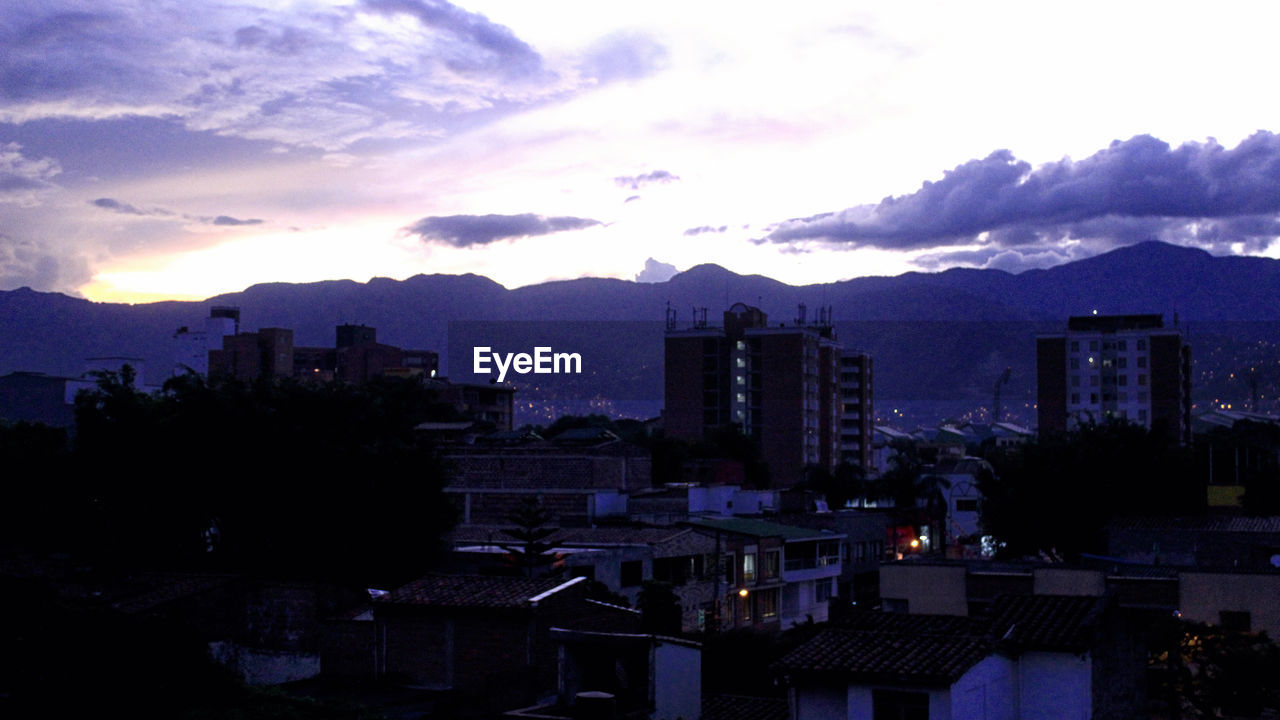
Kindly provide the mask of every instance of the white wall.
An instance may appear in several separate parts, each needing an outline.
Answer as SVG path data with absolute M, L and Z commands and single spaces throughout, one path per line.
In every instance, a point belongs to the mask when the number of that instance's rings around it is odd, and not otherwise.
M 674 720 L 679 717 L 688 720 L 698 717 L 701 712 L 701 650 L 673 643 L 658 641 L 654 651 L 654 696 L 655 708 L 652 720 Z
M 952 686 L 950 694 L 950 710 L 952 720 L 1013 720 L 1017 719 L 1015 681 L 1016 667 L 1014 662 L 1002 656 L 994 655 L 987 657 L 972 668 Z
M 1092 669 L 1089 655 L 1077 656 L 1069 653 L 1047 652 L 1026 652 L 1018 659 L 1018 667 L 1021 719 L 1026 720 L 1087 720 L 1091 715 L 1092 708 L 1091 689 Z

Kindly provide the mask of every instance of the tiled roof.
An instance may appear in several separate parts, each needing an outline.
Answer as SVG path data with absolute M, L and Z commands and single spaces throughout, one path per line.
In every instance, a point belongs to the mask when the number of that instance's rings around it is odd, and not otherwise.
M 114 608 L 125 613 L 136 613 L 147 612 L 170 602 L 187 598 L 227 585 L 234 580 L 229 576 L 215 575 L 176 575 L 174 576 L 161 578 L 153 588 L 148 591 L 115 603 Z
M 844 535 L 828 533 L 819 530 L 795 527 L 767 521 L 748 518 L 730 518 L 726 519 L 700 518 L 695 520 L 689 520 L 688 524 L 706 528 L 759 537 L 780 537 L 785 540 L 836 539 Z
M 989 609 L 987 616 L 992 637 L 1019 649 L 1081 651 L 1087 649 L 1091 644 L 1107 601 L 1102 597 L 1047 595 L 1007 595 L 996 598 Z
M 596 527 L 592 528 L 560 528 L 544 541 L 550 544 L 576 546 L 650 545 L 668 542 L 684 534 L 693 534 L 688 527 Z M 510 543 L 513 539 L 502 530 L 514 528 L 509 525 L 471 525 L 456 527 L 450 534 L 451 541 L 470 543 L 489 542 Z
M 1111 523 L 1110 528 L 1114 530 L 1202 531 L 1229 532 L 1255 532 L 1280 533 L 1280 517 L 1216 516 L 1214 517 L 1133 517 L 1119 518 Z
M 578 578 L 567 581 L 562 578 L 544 578 L 538 579 L 467 575 L 427 575 L 374 600 L 375 605 L 405 605 L 427 607 L 470 608 L 517 608 L 529 606 L 532 599 L 582 579 Z
M 992 647 L 984 638 L 967 634 L 922 633 L 908 632 L 905 625 L 900 631 L 884 631 L 849 629 L 827 629 L 774 664 L 775 669 L 790 673 L 835 675 L 840 677 L 870 681 L 934 684 L 949 684 L 957 679 L 991 652 Z
M 703 695 L 701 720 L 788 720 L 789 708 L 787 699 L 783 698 L 741 696 L 737 695 Z

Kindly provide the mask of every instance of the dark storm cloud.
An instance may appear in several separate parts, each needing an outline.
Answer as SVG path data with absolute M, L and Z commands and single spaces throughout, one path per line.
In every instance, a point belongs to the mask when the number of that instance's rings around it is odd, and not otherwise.
M 634 176 L 623 176 L 615 177 L 614 181 L 618 186 L 634 190 L 638 190 L 643 185 L 656 182 L 664 184 L 681 179 L 679 177 L 665 170 L 656 170 L 648 173 Z
M 708 226 L 702 226 L 686 229 L 683 233 L 684 236 L 695 236 L 706 233 L 723 233 L 727 231 L 727 226 L 723 225 L 718 227 Z
M 461 248 L 492 243 L 501 240 L 544 235 L 570 230 L 576 230 L 603 224 L 597 220 L 565 216 L 548 217 L 532 214 L 504 215 L 462 215 L 426 217 L 405 228 L 405 232 L 419 236 L 424 242 L 450 245 Z
M 1266 247 L 1275 214 L 1280 212 L 1280 136 L 1260 131 L 1229 150 L 1214 141 L 1184 144 L 1176 148 L 1147 135 L 1119 142 L 1079 162 L 1066 159 L 1034 168 L 1005 150 L 959 165 L 936 182 L 926 182 L 916 194 L 887 198 L 878 203 L 781 223 L 765 239 L 775 242 L 818 241 L 851 247 L 917 249 L 982 241 L 980 233 L 990 233 L 984 242 L 1003 247 L 1038 244 L 1053 238 L 1093 239 L 1117 244 L 1178 234 L 1195 243 L 1247 242 Z

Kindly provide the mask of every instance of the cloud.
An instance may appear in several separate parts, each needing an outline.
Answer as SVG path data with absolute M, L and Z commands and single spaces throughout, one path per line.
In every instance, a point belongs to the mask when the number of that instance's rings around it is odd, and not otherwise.
M 646 260 L 644 269 L 634 277 L 634 281 L 640 283 L 654 283 L 665 282 L 678 273 L 676 266 L 658 261 L 651 257 Z
M 216 226 L 234 226 L 257 225 L 264 223 L 263 219 L 240 219 L 224 215 L 219 215 L 213 218 L 203 218 L 200 220 Z
M 220 3 L 126 0 L 85 8 L 79 0 L 0 3 L 0 122 L 19 123 L 48 118 L 102 119 L 140 117 L 179 119 L 187 129 L 337 151 L 368 138 L 427 138 L 594 84 L 574 72 L 559 72 L 508 28 L 443 0 L 375 0 L 337 5 L 307 1 L 270 7 Z
M 144 211 L 130 204 L 124 203 L 112 198 L 102 197 L 89 202 L 99 208 L 118 213 L 132 215 L 146 216 L 157 214 L 153 211 Z
M 504 215 L 477 215 L 432 216 L 421 219 L 404 229 L 406 233 L 419 236 L 424 242 L 449 245 L 461 248 L 492 243 L 501 240 L 544 235 L 565 231 L 582 229 L 603 224 L 597 220 L 565 216 L 548 217 L 532 214 Z
M 602 39 L 588 50 L 580 65 L 581 72 L 586 76 L 603 82 L 638 79 L 650 75 L 667 67 L 669 57 L 667 48 L 646 34 L 635 32 L 619 32 Z
M 111 198 L 104 197 L 92 200 L 89 204 L 108 211 L 121 214 L 148 217 L 180 217 L 186 220 L 214 226 L 242 226 L 264 224 L 264 220 L 255 218 L 247 219 L 241 219 L 227 215 L 205 216 L 186 214 L 179 215 L 174 211 L 163 208 L 142 209 L 130 204 Z
M 620 176 L 614 178 L 614 182 L 620 187 L 628 188 L 632 190 L 637 190 L 643 185 L 656 182 L 664 184 L 679 180 L 680 178 L 665 170 L 656 170 L 651 172 L 635 176 Z
M 0 145 L 0 203 L 11 203 L 26 207 L 39 204 L 41 195 L 57 188 L 50 180 L 61 172 L 61 167 L 57 161 L 48 157 L 35 160 L 26 157 L 22 152 L 22 145 L 11 142 Z
M 1245 243 L 1253 249 L 1265 248 L 1274 239 L 1275 217 L 1280 211 L 1280 136 L 1260 131 L 1229 150 L 1212 140 L 1175 147 L 1146 135 L 1119 142 L 1079 162 L 1066 159 L 1034 168 L 1005 149 L 960 165 L 911 195 L 886 198 L 879 203 L 784 222 L 773 228 L 765 240 L 783 243 L 814 241 L 845 247 L 872 247 L 906 250 L 977 243 L 1009 248 L 1067 238 L 1107 244 L 1176 237 L 1189 244 Z
M 686 229 L 683 233 L 684 236 L 695 236 L 706 233 L 723 233 L 727 231 L 728 227 L 724 225 L 718 227 L 706 226 L 702 226 Z
M 27 240 L 19 240 L 0 233 L 0 288 L 30 287 L 42 290 L 58 290 L 74 293 L 75 288 L 89 281 L 92 275 L 85 260 L 81 257 L 60 255 Z

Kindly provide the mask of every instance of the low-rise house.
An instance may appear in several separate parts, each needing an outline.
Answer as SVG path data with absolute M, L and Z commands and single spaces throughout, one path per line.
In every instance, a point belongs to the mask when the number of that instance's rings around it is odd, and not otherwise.
M 411 686 L 453 691 L 458 697 L 498 710 L 524 706 L 556 690 L 558 651 L 550 629 L 584 614 L 584 578 L 530 578 L 440 575 L 433 573 L 373 600 L 375 677 L 398 680 Z
M 836 593 L 836 581 L 842 573 L 842 546 L 846 538 L 845 534 L 785 525 L 758 519 L 742 518 L 719 519 L 703 518 L 689 521 L 689 525 L 713 536 L 716 540 L 725 592 L 716 594 L 722 599 L 712 610 L 718 627 L 786 628 L 798 623 L 826 621 L 828 615 L 828 601 Z
M 602 583 L 607 589 L 624 597 L 635 607 L 645 581 L 657 581 L 669 584 L 682 605 L 682 630 L 689 632 L 705 629 L 706 618 L 715 596 L 715 542 L 713 536 L 685 526 L 649 527 L 562 527 L 543 540 L 560 559 L 561 570 L 569 576 L 579 576 Z M 498 568 L 509 547 L 518 544 L 498 526 L 464 526 L 454 530 L 450 538 L 456 558 L 475 571 Z
M 1145 667 L 1145 652 L 1123 625 L 1113 600 L 1085 596 L 1044 595 L 1000 597 L 980 620 L 955 616 L 860 613 L 825 631 L 784 657 L 774 666 L 789 685 L 794 720 L 904 718 L 916 720 L 1001 720 L 1055 718 L 1132 718 L 1146 705 L 1139 682 Z

